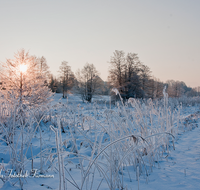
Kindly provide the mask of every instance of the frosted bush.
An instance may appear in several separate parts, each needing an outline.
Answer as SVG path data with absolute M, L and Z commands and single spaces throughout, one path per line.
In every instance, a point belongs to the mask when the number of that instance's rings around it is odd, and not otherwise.
M 163 91 L 165 97 L 161 100 L 142 100 L 131 98 L 126 102 L 122 102 L 112 109 L 108 106 L 100 106 L 96 103 L 92 104 L 78 104 L 60 103 L 45 107 L 39 107 L 33 110 L 26 109 L 26 116 L 22 131 L 22 125 L 16 120 L 11 119 L 13 115 L 17 115 L 17 110 L 4 104 L 1 113 L 1 123 L 0 127 L 1 133 L 1 141 L 8 142 L 8 146 L 12 153 L 10 159 L 11 163 L 16 168 L 29 168 L 32 163 L 39 172 L 46 173 L 51 173 L 52 171 L 59 176 L 58 187 L 64 187 L 70 189 L 106 189 L 122 189 L 126 187 L 125 181 L 139 181 L 141 176 L 147 179 L 156 164 L 159 168 L 159 161 L 163 159 L 169 154 L 174 145 L 174 138 L 182 127 L 181 114 L 181 105 L 175 100 L 168 99 L 167 92 Z M 40 148 L 38 153 L 31 156 L 26 153 L 35 145 L 31 142 L 37 142 Z M 28 136 L 22 140 L 22 132 Z M 119 93 L 115 88 L 114 93 Z M 21 159 L 23 155 L 23 165 Z M 13 147 L 19 147 L 14 150 Z M 5 125 L 10 126 L 8 129 Z M 9 135 L 10 131 L 12 135 Z

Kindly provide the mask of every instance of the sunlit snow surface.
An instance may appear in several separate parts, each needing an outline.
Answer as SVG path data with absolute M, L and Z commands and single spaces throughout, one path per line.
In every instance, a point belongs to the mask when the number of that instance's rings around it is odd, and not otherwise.
M 165 158 L 165 154 L 162 160 L 159 160 L 159 163 L 155 163 L 153 170 L 147 178 L 144 178 L 141 174 L 139 182 L 139 189 L 156 190 L 177 190 L 175 189 L 200 190 L 200 126 L 200 120 L 198 117 L 196 120 L 197 122 L 192 130 L 187 131 L 183 131 L 178 135 L 178 139 L 175 143 L 175 151 L 171 150 L 169 155 Z M 24 185 L 24 189 L 31 190 L 58 189 L 59 179 L 58 173 L 54 171 L 49 170 L 49 174 L 54 175 L 54 178 L 26 178 Z M 82 102 L 81 98 L 77 96 L 69 95 L 69 99 L 62 99 L 60 94 L 56 94 L 51 104 L 54 105 L 59 102 L 64 104 L 68 103 L 75 106 L 79 105 L 83 107 L 87 104 Z M 49 142 L 50 146 L 55 146 L 55 137 L 51 130 L 46 130 L 43 134 L 43 138 L 46 139 L 46 142 Z M 131 183 L 127 174 L 124 174 L 124 182 L 126 185 L 127 189 L 138 189 L 138 181 L 134 180 Z M 6 147 L 1 146 L 0 153 L 0 159 L 3 158 L 5 167 L 8 163 L 9 153 L 5 151 Z M 182 116 L 184 117 L 193 113 L 199 110 L 198 106 L 194 107 L 188 107 L 183 110 Z M 5 190 L 12 189 L 20 189 L 12 186 L 10 180 L 4 184 L 0 182 L 1 189 Z M 34 154 L 39 154 L 39 142 L 33 139 L 33 150 Z M 103 106 L 109 106 L 109 97 L 102 96 L 100 97 L 96 97 L 97 100 L 101 99 L 102 102 L 105 102 Z M 77 169 L 72 169 L 71 174 L 76 181 L 76 175 L 80 181 L 80 171 Z M 90 154 L 91 150 L 89 148 L 85 148 L 81 150 L 86 154 Z M 33 163 L 39 166 L 39 156 Z M 100 189 L 108 189 L 107 184 L 102 185 Z M 76 189 L 67 182 L 68 189 Z M 83 137 L 78 137 L 77 140 L 79 140 Z M 135 179 L 135 176 L 132 178 Z

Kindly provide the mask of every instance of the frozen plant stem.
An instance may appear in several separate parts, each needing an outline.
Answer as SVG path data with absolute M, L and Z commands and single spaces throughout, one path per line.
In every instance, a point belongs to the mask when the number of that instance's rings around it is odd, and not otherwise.
M 40 173 L 43 174 L 43 166 L 42 153 L 42 136 L 41 129 L 39 126 L 40 136 Z
M 110 146 L 110 184 L 111 190 L 113 190 L 113 180 L 112 180 L 113 166 L 114 164 L 113 163 L 114 159 L 113 161 L 112 148 L 112 146 Z M 111 141 L 112 143 L 112 140 Z
M 31 151 L 31 155 L 32 159 L 31 169 L 33 170 L 33 157 L 32 146 L 32 142 L 30 146 Z
M 87 176 L 89 174 L 89 170 L 90 170 L 92 166 L 101 154 L 109 147 L 118 142 L 131 137 L 132 138 L 137 138 L 133 135 L 129 135 L 118 139 L 114 141 L 113 141 L 100 151 L 93 161 L 92 162 L 88 167 L 88 168 L 83 179 L 81 186 L 81 190 L 83 189 L 83 186 Z M 138 136 L 139 137 L 143 139 L 142 137 Z
M 139 190 L 139 166 L 137 166 L 137 176 L 138 186 L 138 190 Z
M 58 159 L 59 173 L 59 190 L 61 190 L 61 180 L 62 180 L 61 176 L 61 172 L 60 157 L 60 151 L 58 137 L 58 130 L 51 125 L 50 127 L 53 132 L 55 133 L 56 139 L 56 143 L 57 151 Z
M 63 182 L 63 186 L 64 190 L 68 189 L 66 187 L 65 180 L 64 163 L 62 153 L 62 139 L 61 130 L 60 119 L 58 116 L 58 121 L 57 119 L 59 133 L 60 139 L 59 137 L 60 143 L 59 141 L 61 148 L 61 160 L 62 172 Z M 68 101 L 68 96 L 67 99 Z

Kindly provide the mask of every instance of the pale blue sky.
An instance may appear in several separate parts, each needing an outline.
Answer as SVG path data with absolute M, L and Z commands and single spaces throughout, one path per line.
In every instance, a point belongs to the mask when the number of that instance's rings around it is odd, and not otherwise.
M 140 60 L 152 70 L 152 74 L 164 82 L 169 79 L 184 81 L 190 87 L 200 86 L 200 4 L 200 0 L 114 0 L 0 0 L 0 61 L 5 62 L 7 58 L 13 58 L 14 53 L 23 48 L 31 53 L 31 55 L 42 56 L 46 58 L 51 71 L 54 75 L 58 74 L 59 67 L 62 61 L 68 61 L 71 67 L 73 72 L 84 66 L 86 62 L 93 63 L 100 72 L 103 79 L 107 79 L 110 58 L 115 50 L 124 50 L 126 53 L 131 52 L 138 53 Z

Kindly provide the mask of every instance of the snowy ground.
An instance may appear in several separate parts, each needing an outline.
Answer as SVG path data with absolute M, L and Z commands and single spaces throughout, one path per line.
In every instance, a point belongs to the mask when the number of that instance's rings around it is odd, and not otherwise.
M 200 124 L 199 106 L 184 107 L 181 113 L 181 117 L 185 118 L 189 118 L 182 129 L 179 130 L 179 134 L 176 136 L 175 147 L 175 151 L 171 149 L 168 155 L 165 152 L 158 162 L 156 161 L 148 177 L 140 176 L 139 181 L 136 181 L 136 172 L 130 173 L 131 177 L 128 174 L 124 172 L 124 189 L 143 189 L 154 190 L 159 189 L 165 190 L 185 189 L 200 190 Z M 99 122 L 104 122 L 104 118 L 101 118 L 101 112 L 105 111 L 105 109 L 109 108 L 109 97 L 105 96 L 99 96 L 94 98 L 93 102 L 100 100 L 101 104 L 98 108 L 98 111 L 95 107 L 96 115 L 91 111 L 93 109 L 92 105 L 82 102 L 81 97 L 70 95 L 68 99 L 62 99 L 60 94 L 56 94 L 52 103 L 50 104 L 54 105 L 57 103 L 64 104 L 68 104 L 73 108 L 81 107 L 82 113 L 80 116 L 84 114 L 88 116 L 95 116 Z M 58 172 L 52 167 L 54 169 L 48 169 L 48 172 L 44 175 L 49 175 L 53 178 L 43 178 L 45 177 L 36 178 L 26 177 L 24 183 L 24 189 L 30 190 L 59 189 L 59 177 Z M 49 126 L 41 125 L 43 140 L 44 138 L 43 147 L 52 147 L 56 152 L 55 137 L 54 133 L 49 128 Z M 0 166 L 2 170 L 2 175 L 4 175 L 4 169 L 10 169 L 9 160 L 9 152 L 5 143 L 1 143 L 0 148 L 0 158 L 2 162 Z M 80 166 L 77 158 L 72 157 L 72 163 L 68 163 L 67 167 L 76 182 L 80 186 Z M 39 137 L 36 136 L 32 141 L 34 158 L 34 167 L 39 168 L 40 166 L 40 153 Z M 82 143 L 84 138 L 80 136 L 75 136 L 77 145 L 80 146 L 80 154 L 90 157 L 91 153 L 91 149 L 85 143 L 81 148 L 80 143 Z M 13 187 L 11 184 L 17 183 L 17 179 L 7 180 L 5 184 L 0 180 L 0 186 L 2 190 L 11 189 L 19 189 L 19 185 Z M 31 169 L 30 159 L 31 155 L 30 151 L 28 151 L 26 169 L 30 171 Z M 96 189 L 101 179 L 97 177 L 94 181 L 93 189 Z M 109 189 L 106 183 L 102 183 L 100 189 Z M 68 182 L 67 183 L 68 189 L 77 189 Z M 89 130 L 90 122 L 84 124 L 87 130 Z M 68 134 L 62 134 L 62 139 L 64 142 Z M 91 139 L 89 140 L 95 139 L 92 133 L 87 136 Z M 107 138 L 103 137 L 106 146 Z M 67 147 L 65 154 L 70 150 Z M 130 183 L 130 177 L 133 180 Z M 86 160 L 84 164 L 87 164 Z
M 178 190 L 176 189 L 185 190 L 200 190 L 200 127 L 196 127 L 194 130 L 188 131 L 181 135 L 179 135 L 179 138 L 175 144 L 175 151 L 171 151 L 167 159 L 163 159 L 160 163 L 156 165 L 148 179 L 148 183 L 146 183 L 146 179 L 141 178 L 140 183 L 140 189 L 157 190 Z M 133 184 L 135 185 L 129 189 L 137 189 L 137 184 Z M 199 119 L 197 125 L 200 126 L 200 121 Z

